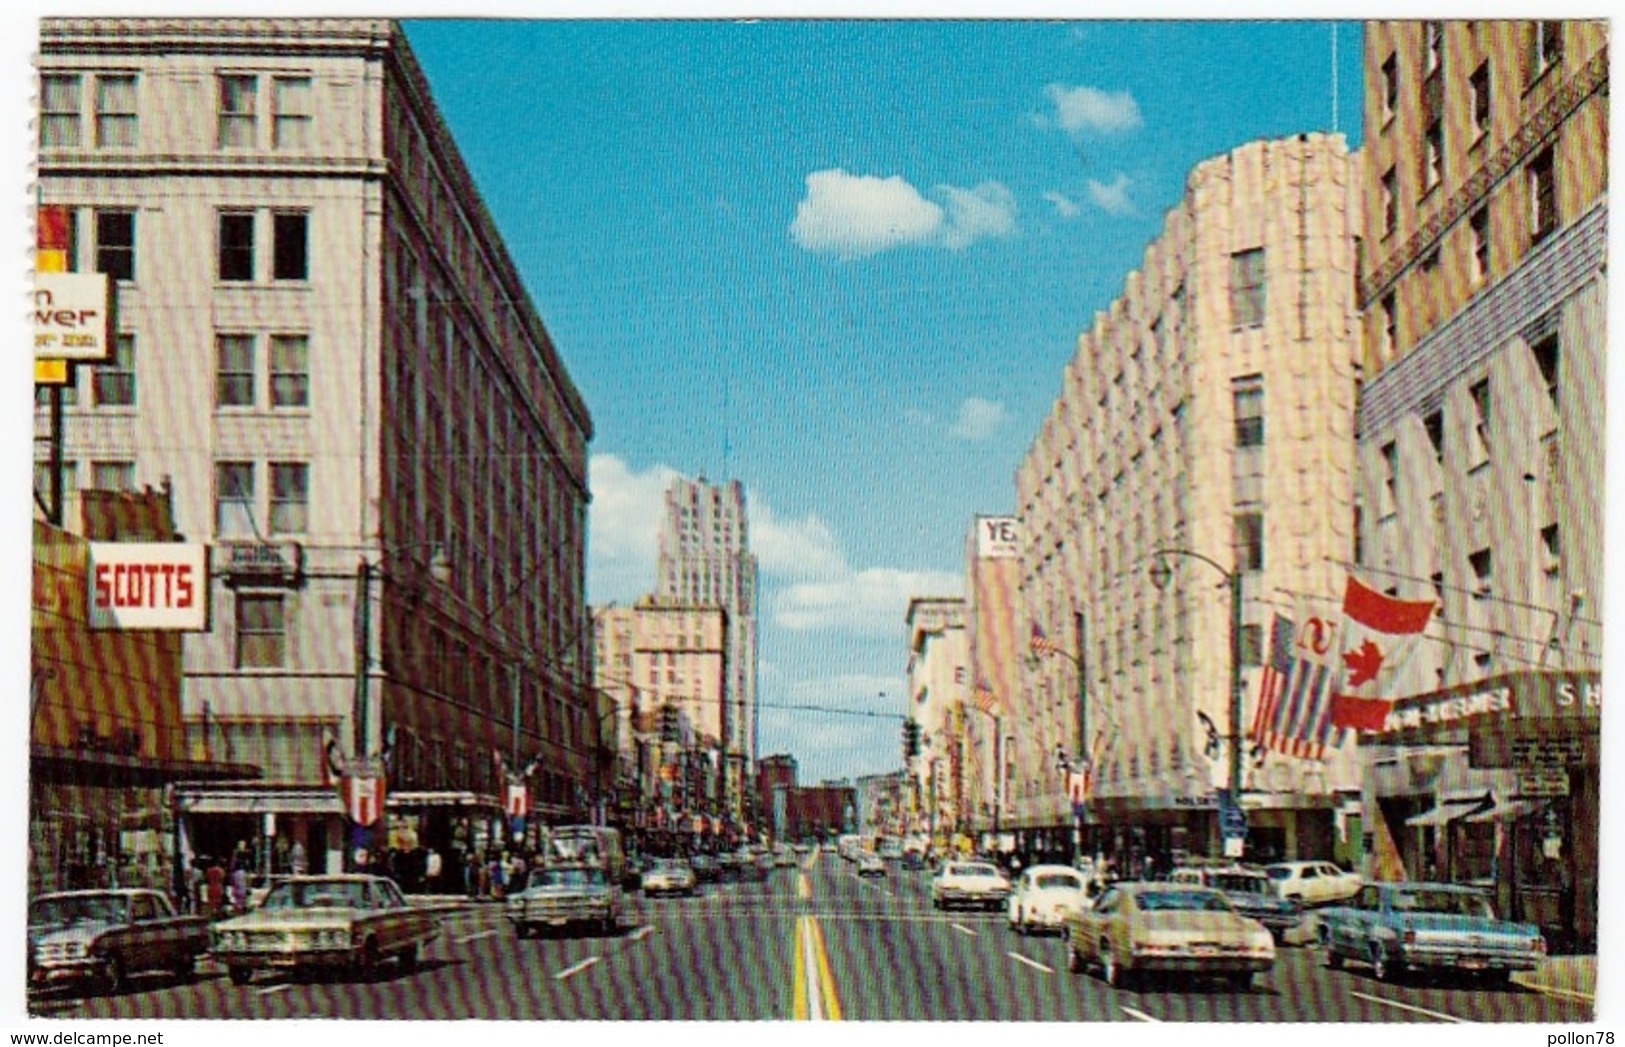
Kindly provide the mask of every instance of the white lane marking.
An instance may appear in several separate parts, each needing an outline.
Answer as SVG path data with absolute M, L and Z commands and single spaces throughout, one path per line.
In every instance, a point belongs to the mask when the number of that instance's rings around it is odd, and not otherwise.
M 266 987 L 256 990 L 256 995 L 263 996 L 283 992 L 290 988 L 289 983 L 283 983 Z
M 654 929 L 652 925 L 646 925 L 627 937 L 629 941 L 639 941 L 653 933 Z
M 949 925 L 959 931 L 969 936 L 977 936 L 977 932 L 959 923 L 953 923 Z
M 494 936 L 502 932 L 498 929 L 493 929 L 455 938 L 456 944 L 464 944 L 473 941 Z
M 1018 962 L 1025 964 L 1046 973 L 1054 973 L 1053 969 L 1030 958 L 1022 954 L 1012 951 L 1007 951 L 1007 955 Z
M 599 962 L 601 957 L 593 955 L 578 963 L 557 973 L 553 977 L 557 980 L 564 980 L 582 971 Z
M 1467 1019 L 1446 1013 L 1415 1006 L 1392 1000 L 1351 990 L 1350 995 L 1376 1003 L 1425 1015 L 1447 1021 L 1459 1023 L 1466 1023 Z
M 804 975 L 809 1010 L 808 1019 L 812 1021 L 825 1021 L 821 982 L 815 946 L 812 919 L 804 915 L 800 921 L 799 927 L 801 935 Z
M 1162 1023 L 1162 1020 L 1130 1007 L 1120 1005 L 1121 1010 L 1138 1020 L 1142 1022 L 1153 1023 Z

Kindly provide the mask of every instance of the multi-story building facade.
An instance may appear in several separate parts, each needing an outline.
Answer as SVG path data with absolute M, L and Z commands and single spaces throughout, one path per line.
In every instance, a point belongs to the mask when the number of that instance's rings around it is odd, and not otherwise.
M 961 597 L 915 597 L 910 600 L 905 618 L 909 647 L 904 715 L 919 724 L 921 750 L 908 770 L 913 783 L 913 822 L 915 830 L 942 837 L 959 829 L 965 775 L 963 736 L 966 703 L 971 697 L 968 685 L 968 648 L 965 624 L 965 600 Z
M 584 566 L 587 444 L 592 422 L 449 135 L 399 24 L 379 19 L 46 19 L 41 26 L 39 201 L 69 209 L 69 268 L 105 271 L 117 280 L 118 354 L 62 393 L 43 392 L 35 432 L 47 441 L 59 396 L 63 457 L 80 468 L 67 482 L 105 488 L 172 481 L 176 527 L 213 545 L 212 629 L 184 639 L 184 717 L 221 758 L 263 767 L 263 782 L 181 790 L 198 848 L 223 848 L 260 831 L 266 813 L 305 845 L 313 868 L 337 866 L 346 844 L 328 751 L 350 766 L 387 761 L 390 808 L 433 847 L 469 846 L 501 816 L 501 780 L 493 752 L 538 762 L 532 789 L 543 815 L 572 817 L 593 778 L 593 712 L 585 669 Z M 41 447 L 41 484 L 55 482 Z
M 1252 142 L 1199 164 L 1120 297 L 1081 336 L 1057 400 L 1015 476 L 1022 522 L 1021 603 L 1047 636 L 1074 656 L 1034 659 L 1040 732 L 1055 731 L 1069 753 L 1096 752 L 1096 786 L 1076 843 L 1134 857 L 1219 850 L 1218 791 L 1227 785 L 1231 653 L 1230 610 L 1221 573 L 1190 556 L 1175 557 L 1167 592 L 1147 581 L 1155 549 L 1187 549 L 1240 576 L 1245 732 L 1257 697 L 1260 656 L 1276 612 L 1297 621 L 1333 610 L 1353 547 L 1353 425 L 1358 347 L 1353 271 L 1359 223 L 1358 163 L 1337 134 Z M 1359 785 L 1351 744 L 1319 760 L 1246 753 L 1243 797 L 1252 858 L 1332 853 Z M 1063 823 L 1062 778 L 1041 764 L 1014 770 L 1049 776 Z M 1078 668 L 1087 698 L 1078 710 Z
M 1017 598 L 1019 581 L 1020 518 L 1008 516 L 977 515 L 966 545 L 966 622 L 970 692 L 965 721 L 964 747 L 967 767 L 965 805 L 975 829 L 990 830 L 1019 809 L 1026 811 L 1035 792 L 1025 780 L 1013 781 L 1008 769 L 1017 764 L 1016 749 L 1042 743 L 1027 734 L 1026 725 L 1040 720 L 1032 695 L 1023 688 L 1022 658 L 1025 653 L 1025 640 L 1020 633 Z
M 1357 558 L 1370 581 L 1404 598 L 1434 598 L 1440 607 L 1400 689 L 1418 709 L 1435 697 L 1505 693 L 1507 699 L 1424 731 L 1391 717 L 1392 730 L 1368 737 L 1367 810 L 1374 837 L 1373 876 L 1418 875 L 1433 867 L 1455 879 L 1497 878 L 1502 910 L 1551 928 L 1554 942 L 1595 941 L 1597 805 L 1597 709 L 1560 695 L 1584 692 L 1600 671 L 1603 567 L 1604 402 L 1606 380 L 1608 27 L 1601 21 L 1368 22 L 1365 33 L 1366 219 L 1359 295 L 1364 314 L 1364 385 L 1358 421 L 1359 519 Z M 1566 752 L 1555 784 L 1526 781 L 1529 754 L 1553 746 Z
M 595 686 L 611 699 L 621 776 L 635 783 L 639 810 L 661 793 L 661 781 L 693 787 L 685 805 L 696 813 L 721 815 L 723 713 L 728 667 L 726 653 L 727 617 L 721 607 L 694 605 L 646 595 L 630 607 L 604 607 L 593 611 Z M 663 717 L 668 716 L 676 737 L 662 737 Z
M 658 538 L 656 596 L 663 599 L 722 607 L 727 616 L 727 679 L 721 712 L 727 808 L 735 818 L 742 817 L 757 750 L 757 636 L 756 631 L 757 565 L 749 545 L 747 504 L 743 487 L 738 481 L 710 485 L 703 477 L 697 480 L 677 479 L 666 492 L 666 511 Z
M 791 754 L 775 754 L 760 758 L 757 764 L 756 778 L 757 802 L 761 823 L 780 840 L 789 839 L 787 817 L 788 792 L 797 786 L 797 762 Z

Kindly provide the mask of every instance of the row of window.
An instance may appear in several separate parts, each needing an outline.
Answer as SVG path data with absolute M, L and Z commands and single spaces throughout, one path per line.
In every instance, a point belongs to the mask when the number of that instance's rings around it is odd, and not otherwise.
M 138 149 L 141 76 L 134 70 L 51 72 L 41 74 L 39 141 L 42 148 Z M 313 81 L 309 75 L 262 75 L 255 73 L 224 72 L 216 76 L 216 148 L 242 150 L 267 148 L 280 151 L 301 151 L 311 147 L 314 116 Z M 261 121 L 262 111 L 270 118 Z M 87 141 L 86 127 L 92 132 Z
M 217 217 L 216 278 L 222 282 L 252 282 L 266 278 L 275 281 L 307 281 L 310 277 L 309 214 L 304 210 L 276 210 L 267 212 L 253 209 L 236 208 L 220 210 Z M 135 281 L 137 270 L 137 215 L 133 209 L 97 208 L 92 211 L 94 236 L 92 255 L 94 270 L 121 281 Z M 67 251 L 68 271 L 80 270 L 80 209 L 68 208 Z M 256 246 L 262 238 L 268 221 L 271 248 L 270 271 L 262 275 Z
M 221 333 L 216 335 L 214 398 L 217 408 L 255 408 L 260 407 L 263 387 L 266 403 L 271 409 L 296 409 L 310 406 L 309 338 L 304 333 L 274 333 L 262 336 L 249 333 Z M 122 332 L 116 340 L 114 356 L 107 362 L 89 369 L 91 406 L 128 408 L 137 406 L 136 335 Z M 78 370 L 70 382 L 60 387 L 63 406 L 76 406 L 79 401 Z M 36 404 L 48 404 L 52 387 L 36 387 Z M 262 356 L 260 349 L 262 337 L 267 349 Z

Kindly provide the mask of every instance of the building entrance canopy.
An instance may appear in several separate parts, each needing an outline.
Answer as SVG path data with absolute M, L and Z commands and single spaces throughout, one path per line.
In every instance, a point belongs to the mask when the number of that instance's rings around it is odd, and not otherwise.
M 1516 753 L 1566 739 L 1579 739 L 1571 762 L 1596 765 L 1602 696 L 1599 672 L 1521 672 L 1506 674 L 1397 701 L 1380 732 L 1366 737 L 1367 744 L 1435 744 L 1468 741 L 1472 767 L 1507 767 L 1517 766 Z

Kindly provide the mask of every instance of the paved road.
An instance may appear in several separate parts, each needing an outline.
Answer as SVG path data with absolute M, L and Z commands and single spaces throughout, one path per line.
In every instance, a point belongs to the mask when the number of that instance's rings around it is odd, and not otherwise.
M 1259 978 L 1251 992 L 1170 980 L 1135 991 L 1110 989 L 1098 976 L 1068 973 L 1061 939 L 1015 935 L 1000 914 L 932 910 L 926 873 L 896 871 L 885 880 L 860 880 L 851 865 L 832 855 L 813 855 L 802 868 L 776 870 L 768 882 L 710 886 L 694 899 L 638 899 L 635 925 L 618 935 L 517 940 L 495 906 L 459 912 L 446 920 L 442 937 L 413 975 L 389 971 L 370 984 L 262 975 L 241 988 L 209 969 L 187 986 L 153 975 L 117 997 L 41 997 L 31 1002 L 35 1014 L 63 1017 L 232 1018 L 747 1020 L 904 1020 L 1349 1022 L 1506 1021 L 1579 1024 L 1593 1017 L 1591 1006 L 1518 988 L 1490 991 L 1472 984 L 1378 983 L 1362 968 L 1329 971 L 1318 948 L 1284 947 L 1272 971 Z

